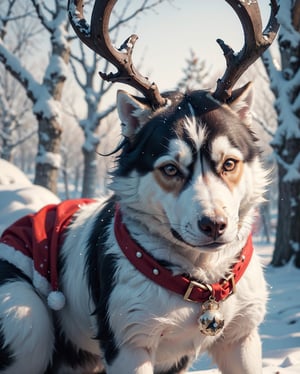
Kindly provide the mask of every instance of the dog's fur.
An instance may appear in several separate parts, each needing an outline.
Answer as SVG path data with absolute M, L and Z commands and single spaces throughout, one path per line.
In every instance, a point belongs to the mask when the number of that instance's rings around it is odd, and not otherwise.
M 262 197 L 266 182 L 266 173 L 261 166 L 256 140 L 250 128 L 249 108 L 251 90 L 247 85 L 230 104 L 218 104 L 215 109 L 204 113 L 200 103 L 203 92 L 181 93 L 167 93 L 168 105 L 153 112 L 144 100 L 138 99 L 122 91 L 118 93 L 118 109 L 125 139 L 113 176 L 112 188 L 116 194 L 81 208 L 69 229 L 59 256 L 60 284 L 66 299 L 66 305 L 62 310 L 55 312 L 49 310 L 45 301 L 34 289 L 30 280 L 15 267 L 4 261 L 0 261 L 0 372 L 13 374 L 66 373 L 82 373 L 103 372 L 118 374 L 185 373 L 201 352 L 208 351 L 224 374 L 259 374 L 261 370 L 261 345 L 257 327 L 264 317 L 267 294 L 262 268 L 255 253 L 244 275 L 237 285 L 237 292 L 219 304 L 226 325 L 220 335 L 206 337 L 198 329 L 197 320 L 201 305 L 184 300 L 181 296 L 166 290 L 145 277 L 128 261 L 116 243 L 113 227 L 115 203 L 119 203 L 124 222 L 133 238 L 158 261 L 162 261 L 176 274 L 188 274 L 199 281 L 209 283 L 219 282 L 230 269 L 250 233 L 255 210 Z M 219 232 L 209 231 L 201 226 L 202 217 L 207 217 L 213 222 L 220 219 L 224 224 Z

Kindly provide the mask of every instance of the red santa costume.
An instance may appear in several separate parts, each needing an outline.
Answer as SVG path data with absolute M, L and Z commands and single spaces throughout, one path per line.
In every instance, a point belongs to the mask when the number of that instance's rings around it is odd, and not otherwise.
M 48 304 L 52 309 L 57 310 L 61 309 L 65 303 L 64 295 L 59 290 L 57 264 L 58 266 L 58 255 L 63 241 L 64 233 L 71 221 L 73 216 L 82 205 L 95 201 L 90 199 L 77 199 L 75 200 L 68 200 L 58 204 L 47 205 L 36 213 L 27 215 L 18 220 L 6 229 L 3 233 L 0 239 L 0 259 L 5 260 L 19 268 L 23 273 L 31 279 L 34 286 L 39 293 L 47 298 Z

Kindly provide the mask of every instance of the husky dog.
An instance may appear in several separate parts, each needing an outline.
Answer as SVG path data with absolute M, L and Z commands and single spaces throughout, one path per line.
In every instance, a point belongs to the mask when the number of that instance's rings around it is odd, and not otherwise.
M 23 218 L 4 232 L 0 244 L 0 372 L 8 374 L 71 373 L 150 374 L 185 373 L 202 351 L 207 351 L 224 374 L 258 374 L 262 371 L 261 346 L 258 327 L 265 315 L 267 293 L 262 267 L 251 243 L 251 228 L 257 205 L 261 202 L 266 183 L 266 174 L 259 159 L 260 154 L 250 125 L 251 85 L 233 91 L 226 102 L 204 90 L 183 93 L 171 92 L 163 94 L 164 104 L 155 108 L 149 100 L 118 91 L 117 106 L 124 138 L 111 185 L 114 194 L 106 199 L 65 202 L 57 206 L 46 207 L 36 214 Z
M 259 373 L 261 368 L 260 345 L 257 327 L 264 317 L 267 294 L 261 266 L 257 257 L 254 253 L 244 274 L 236 286 L 236 292 L 219 303 L 219 309 L 224 318 L 224 329 L 215 336 L 206 336 L 199 331 L 197 320 L 201 310 L 201 303 L 187 301 L 181 296 L 162 287 L 142 274 L 127 258 L 120 248 L 114 232 L 116 203 L 131 238 L 158 262 L 176 274 L 186 274 L 188 278 L 206 284 L 212 284 L 226 278 L 250 235 L 255 207 L 261 201 L 266 182 L 254 136 L 248 126 L 249 93 L 248 89 L 229 106 L 216 104 L 216 109 L 201 115 L 204 91 L 188 94 L 168 94 L 169 105 L 151 116 L 151 109 L 144 103 L 124 92 L 118 92 L 118 108 L 125 139 L 112 186 L 116 194 L 108 200 L 92 202 L 82 206 L 69 226 L 59 254 L 59 284 L 67 302 L 61 310 L 50 313 L 43 297 L 32 285 L 29 277 L 11 264 L 1 260 L 0 315 L 1 336 L 0 367 L 3 373 L 42 373 L 47 369 L 52 373 L 93 372 L 103 359 L 108 373 L 181 373 L 204 350 L 208 349 L 224 373 Z M 13 256 L 6 256 L 7 260 L 16 265 Z M 1 243 L 0 256 L 7 244 Z

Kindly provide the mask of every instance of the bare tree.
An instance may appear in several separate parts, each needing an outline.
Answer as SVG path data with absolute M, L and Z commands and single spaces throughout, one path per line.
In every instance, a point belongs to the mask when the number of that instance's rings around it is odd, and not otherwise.
M 105 96 L 110 90 L 111 84 L 106 84 L 103 80 L 100 81 L 98 73 L 99 69 L 99 57 L 96 55 L 89 59 L 87 58 L 86 53 L 82 45 L 80 43 L 80 55 L 72 54 L 71 64 L 75 78 L 79 86 L 84 92 L 85 103 L 87 107 L 86 112 L 86 116 L 80 118 L 80 115 L 75 112 L 74 113 L 83 132 L 84 136 L 84 142 L 82 146 L 82 150 L 84 159 L 82 193 L 82 197 L 92 197 L 96 195 L 97 179 L 97 149 L 101 140 L 97 131 L 103 122 L 111 112 L 115 110 L 115 103 L 111 104 L 106 107 L 103 103 Z M 79 74 L 79 69 L 82 73 Z M 106 70 L 108 68 L 106 63 Z
M 116 106 L 115 101 L 111 104 L 107 104 L 107 96 L 111 90 L 112 84 L 99 79 L 98 70 L 107 75 L 111 69 L 111 65 L 96 54 L 91 54 L 80 42 L 79 47 L 76 42 L 73 49 L 72 45 L 71 61 L 70 60 L 74 76 L 78 85 L 84 93 L 85 102 L 87 107 L 85 117 L 77 113 L 76 116 L 84 135 L 85 140 L 82 146 L 82 150 L 84 158 L 82 197 L 92 197 L 96 195 L 96 189 L 99 182 L 97 178 L 97 150 L 101 140 L 99 133 L 99 129 L 107 119 L 110 114 L 115 110 Z M 134 7 L 130 6 L 131 1 L 126 1 L 122 7 L 116 7 L 113 17 L 112 24 L 109 29 L 111 38 L 115 41 L 120 30 L 134 19 L 135 21 L 140 14 L 154 9 L 165 0 L 143 0 L 136 3 Z M 107 135 L 102 133 L 102 137 Z
M 265 54 L 263 59 L 266 70 L 271 82 L 271 87 L 276 98 L 275 106 L 278 117 L 278 127 L 274 138 L 272 142 L 278 166 L 278 218 L 275 248 L 272 260 L 273 266 L 281 266 L 287 263 L 294 256 L 296 266 L 300 268 L 300 152 L 300 94 L 300 0 L 279 0 L 280 7 L 278 17 L 281 27 L 278 40 L 279 52 L 279 64 L 273 57 L 269 51 Z

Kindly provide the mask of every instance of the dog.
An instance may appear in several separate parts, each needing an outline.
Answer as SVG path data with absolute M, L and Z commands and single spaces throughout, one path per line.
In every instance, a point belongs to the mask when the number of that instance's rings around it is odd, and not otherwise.
M 251 229 L 257 205 L 262 201 L 268 176 L 260 160 L 260 152 L 250 124 L 251 86 L 246 84 L 229 104 L 220 103 L 204 90 L 187 93 L 170 92 L 165 94 L 167 105 L 155 111 L 142 99 L 123 91 L 118 91 L 117 104 L 124 139 L 112 178 L 111 189 L 115 192 L 108 198 L 61 203 L 71 205 L 59 212 L 61 205 L 52 205 L 8 228 L 1 237 L 0 251 L 0 373 L 13 374 L 65 373 L 161 374 L 186 372 L 203 351 L 208 352 L 224 374 L 256 374 L 261 372 L 261 345 L 258 328 L 265 315 L 267 296 L 267 290 L 260 261 L 251 244 Z M 47 231 L 54 253 L 54 271 L 47 280 L 48 269 L 41 274 L 27 253 L 17 251 L 21 241 L 27 249 L 35 230 L 39 241 L 46 247 L 41 227 Z M 36 216 L 49 222 L 31 225 L 29 232 L 22 228 L 28 220 L 32 223 Z

